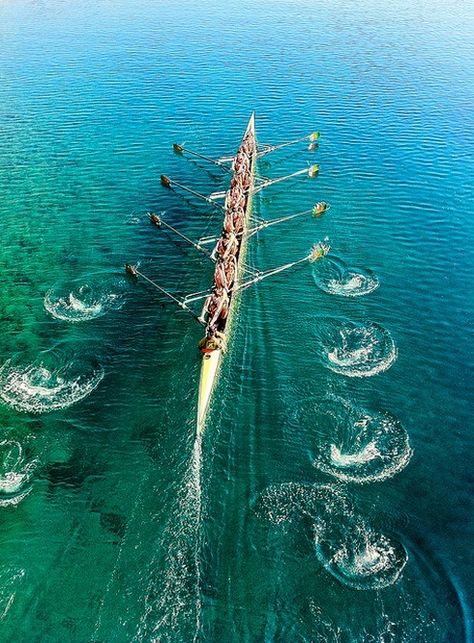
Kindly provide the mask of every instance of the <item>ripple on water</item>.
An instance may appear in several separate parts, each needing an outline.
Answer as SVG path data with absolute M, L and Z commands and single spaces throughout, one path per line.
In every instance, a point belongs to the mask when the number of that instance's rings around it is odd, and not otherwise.
M 117 310 L 123 306 L 125 299 L 125 280 L 117 278 L 95 276 L 85 279 L 66 282 L 57 282 L 46 294 L 44 300 L 44 307 L 55 318 L 74 323 L 94 319 L 103 315 L 112 310 Z
M 305 515 L 316 521 L 334 520 L 336 516 L 340 516 L 349 511 L 347 499 L 340 488 L 332 485 L 314 485 L 291 482 L 269 486 L 261 495 L 258 502 L 256 511 L 259 516 L 275 524 L 290 522 Z
M 25 570 L 19 569 L 4 568 L 0 570 L 0 622 L 4 620 L 13 604 L 17 593 L 25 577 Z
M 360 516 L 355 515 L 350 503 L 341 488 L 331 485 L 308 485 L 296 483 L 285 483 L 268 487 L 260 496 L 257 508 L 257 514 L 275 524 L 292 523 L 298 518 L 306 516 L 312 521 L 316 556 L 326 570 L 340 582 L 354 589 L 365 590 L 383 588 L 396 582 L 400 575 L 407 561 L 406 551 L 400 543 L 383 534 L 373 531 Z
M 322 290 L 330 294 L 338 295 L 348 297 L 358 297 L 366 295 L 378 288 L 379 284 L 377 276 L 369 269 L 349 266 L 342 260 L 333 256 L 328 256 L 322 261 L 313 264 L 313 277 L 317 286 Z
M 362 484 L 387 479 L 399 472 L 408 464 L 412 454 L 408 435 L 396 417 L 386 412 L 367 411 L 350 402 L 336 397 L 329 397 L 322 400 L 308 399 L 299 405 L 294 415 L 294 422 L 301 427 L 314 427 L 316 436 L 314 465 L 323 472 L 330 474 L 343 481 L 348 481 Z
M 4 440 L 0 442 L 0 506 L 7 506 L 16 505 L 30 493 L 31 489 L 30 480 L 37 463 L 35 459 L 29 461 L 19 441 L 11 440 Z
M 332 371 L 349 377 L 369 377 L 386 370 L 396 361 L 397 351 L 394 342 L 389 332 L 377 323 L 373 322 L 358 323 L 333 318 L 329 319 L 317 320 L 317 349 L 324 364 Z
M 360 519 L 351 517 L 347 520 L 339 523 L 326 524 L 321 528 L 315 527 L 315 547 L 317 557 L 329 573 L 335 577 L 341 583 L 354 589 L 365 590 L 379 589 L 394 584 L 398 579 L 407 561 L 407 552 L 401 543 L 383 534 L 374 531 Z
M 104 376 L 103 368 L 95 361 L 76 355 L 72 355 L 58 351 L 44 351 L 37 358 L 30 361 L 18 356 L 7 360 L 0 369 L 0 398 L 2 402 L 19 411 L 34 413 L 43 413 L 67 407 L 83 399 L 95 389 Z

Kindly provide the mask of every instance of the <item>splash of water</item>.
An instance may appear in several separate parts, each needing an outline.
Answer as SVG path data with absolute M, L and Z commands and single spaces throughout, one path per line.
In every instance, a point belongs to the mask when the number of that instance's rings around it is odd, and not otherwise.
M 405 468 L 410 460 L 412 453 L 408 434 L 397 418 L 388 412 L 369 410 L 360 407 L 352 402 L 333 396 L 322 399 L 307 399 L 298 405 L 290 421 L 297 428 L 315 429 L 312 447 L 314 454 L 314 466 L 342 481 L 361 484 L 380 481 L 391 477 Z
M 135 640 L 173 641 L 185 631 L 189 641 L 199 641 L 201 626 L 201 564 L 200 560 L 201 542 L 200 538 L 202 514 L 202 489 L 201 485 L 202 465 L 202 438 L 199 434 L 195 439 L 191 456 L 187 466 L 177 502 L 170 513 L 169 523 L 160 537 L 158 550 L 165 558 L 155 563 L 163 570 L 158 581 L 154 573 L 145 597 L 146 609 L 139 625 L 139 631 Z
M 379 286 L 379 281 L 377 277 L 370 269 L 364 268 L 357 268 L 349 266 L 341 259 L 332 256 L 319 263 L 314 265 L 313 272 L 313 277 L 317 286 L 322 290 L 330 294 L 348 297 L 358 297 L 366 295 L 376 290 Z
M 9 506 L 19 504 L 31 491 L 29 484 L 31 476 L 37 464 L 37 460 L 32 460 L 28 461 L 20 443 L 14 440 L 4 440 L 0 442 L 0 506 Z
M 326 570 L 343 584 L 356 589 L 372 589 L 385 587 L 397 581 L 407 561 L 407 555 L 403 546 L 385 535 L 372 531 L 362 518 L 355 515 L 352 507 L 340 488 L 329 485 L 307 485 L 295 483 L 287 483 L 268 487 L 260 497 L 257 508 L 258 515 L 276 524 L 293 523 L 305 516 L 309 517 L 312 521 L 316 555 Z
M 375 442 L 371 442 L 358 451 L 351 453 L 343 453 L 336 445 L 332 444 L 330 448 L 330 458 L 334 465 L 338 467 L 345 468 L 369 462 L 378 457 L 381 457 L 381 454 L 377 448 Z
M 387 370 L 396 360 L 397 352 L 394 342 L 389 332 L 378 324 L 371 322 L 362 324 L 335 319 L 322 321 L 317 330 L 318 340 L 318 349 L 324 364 L 332 371 L 349 377 L 369 377 Z
M 394 584 L 398 579 L 407 561 L 407 552 L 401 544 L 385 535 L 373 531 L 359 519 L 336 525 L 325 524 L 323 528 L 315 528 L 315 547 L 317 557 L 329 573 L 344 585 L 361 590 L 379 589 Z
M 271 485 L 260 496 L 256 510 L 258 516 L 275 524 L 290 523 L 306 515 L 316 521 L 332 520 L 348 511 L 347 499 L 340 488 L 330 485 L 314 485 L 290 482 L 277 485 Z
M 105 375 L 103 369 L 99 364 L 90 362 L 82 358 L 70 357 L 60 352 L 45 352 L 31 362 L 23 362 L 21 358 L 12 358 L 6 361 L 0 369 L 0 398 L 2 402 L 19 411 L 33 413 L 43 413 L 67 407 L 83 399 L 95 389 Z
M 44 307 L 55 318 L 74 323 L 93 319 L 101 316 L 112 310 L 117 310 L 123 306 L 125 299 L 125 281 L 121 279 L 110 279 L 100 280 L 96 277 L 88 279 L 86 283 L 71 282 L 55 284 L 46 294 L 44 300 Z

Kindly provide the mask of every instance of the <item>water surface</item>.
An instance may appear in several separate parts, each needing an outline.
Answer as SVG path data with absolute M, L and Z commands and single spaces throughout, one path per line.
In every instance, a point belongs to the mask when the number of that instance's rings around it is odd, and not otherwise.
M 0 475 L 0 626 L 2 640 L 75 641 L 222 641 L 447 642 L 472 640 L 472 515 L 473 317 L 473 41 L 472 3 L 358 3 L 266 0 L 262 3 L 88 2 L 5 0 L 0 7 L 0 188 L 1 192 Z M 235 151 L 253 108 L 260 143 L 281 142 L 318 129 L 322 133 L 319 149 L 309 154 L 303 145 L 260 160 L 260 175 L 279 176 L 318 161 L 321 175 L 270 188 L 255 200 L 255 212 L 265 219 L 304 210 L 323 199 L 332 205 L 328 213 L 271 227 L 251 239 L 248 260 L 263 269 L 304 256 L 316 240 L 330 239 L 333 266 L 304 266 L 244 291 L 234 335 L 202 442 L 194 440 L 200 330 L 186 314 L 164 305 L 157 292 L 123 278 L 123 263 L 139 261 L 142 272 L 183 295 L 207 287 L 213 270 L 207 260 L 149 224 L 145 211 L 155 209 L 191 237 L 220 230 L 220 216 L 204 205 L 163 190 L 158 181 L 163 171 L 207 194 L 227 185 L 218 169 L 172 155 L 174 140 L 215 157 Z

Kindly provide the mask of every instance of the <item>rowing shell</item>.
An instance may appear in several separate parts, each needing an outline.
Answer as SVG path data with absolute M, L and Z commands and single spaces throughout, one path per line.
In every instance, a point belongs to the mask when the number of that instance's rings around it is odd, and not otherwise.
M 255 134 L 255 114 L 252 112 L 242 141 L 249 132 L 253 142 L 253 148 L 251 152 L 250 168 L 251 178 L 244 219 L 244 227 L 238 254 L 237 274 L 233 288 L 235 292 L 230 296 L 229 311 L 224 330 L 228 340 L 239 294 L 238 286 L 242 276 L 247 244 L 247 231 L 252 205 L 252 193 L 254 186 L 255 165 L 257 154 Z M 197 415 L 197 433 L 201 433 L 204 427 L 212 396 L 217 381 L 220 365 L 224 351 L 220 348 L 203 355 L 200 376 Z

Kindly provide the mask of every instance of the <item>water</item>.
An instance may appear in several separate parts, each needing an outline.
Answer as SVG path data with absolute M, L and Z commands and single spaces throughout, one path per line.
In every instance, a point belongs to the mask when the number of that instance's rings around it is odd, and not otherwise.
M 358 3 L 265 0 L 261 3 L 85 2 L 6 0 L 0 4 L 0 189 L 1 236 L 0 447 L 0 627 L 2 640 L 81 641 L 369 641 L 444 642 L 472 640 L 472 516 L 473 316 L 473 41 L 472 3 Z M 267 189 L 254 203 L 265 219 L 308 209 L 319 199 L 331 203 L 329 212 L 268 228 L 251 240 L 248 259 L 263 269 L 305 256 L 314 242 L 328 238 L 333 251 L 325 264 L 300 266 L 243 292 L 240 316 L 202 443 L 194 441 L 199 329 L 185 314 L 164 306 L 157 293 L 124 277 L 123 263 L 139 261 L 142 272 L 183 294 L 207 287 L 213 269 L 205 258 L 149 224 L 146 211 L 155 209 L 192 238 L 219 230 L 219 215 L 158 185 L 162 171 L 207 194 L 227 185 L 218 169 L 172 155 L 173 141 L 216 157 L 236 149 L 251 110 L 256 109 L 258 140 L 277 143 L 319 129 L 322 133 L 319 150 L 289 149 L 260 160 L 260 174 L 276 177 L 319 162 L 320 176 Z

